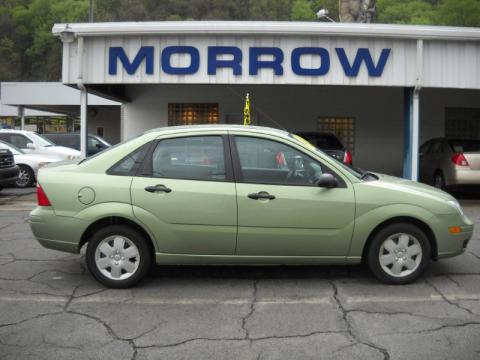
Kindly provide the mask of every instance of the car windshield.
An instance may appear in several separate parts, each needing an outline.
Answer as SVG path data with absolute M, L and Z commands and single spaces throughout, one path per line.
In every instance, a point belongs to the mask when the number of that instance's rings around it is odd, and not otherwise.
M 36 133 L 32 133 L 30 134 L 29 134 L 31 138 L 33 138 L 38 145 L 42 147 L 56 146 L 55 145 L 55 144 L 48 139 Z
M 480 141 L 476 140 L 448 140 L 448 142 L 454 152 L 459 152 L 457 153 L 466 152 L 480 152 Z
M 100 137 L 95 137 L 95 139 L 107 147 L 113 146 L 112 145 L 102 138 Z
M 369 174 L 369 173 L 361 169 L 356 168 L 350 165 L 347 165 L 331 156 L 330 156 L 323 151 L 317 147 L 316 147 L 302 137 L 298 135 L 294 134 L 289 134 L 290 137 L 298 141 L 305 146 L 305 145 L 310 149 L 320 153 L 332 159 L 336 162 L 336 164 L 340 166 L 354 176 L 359 179 L 366 179 L 365 175 Z
M 8 144 L 2 141 L 0 141 L 0 148 L 3 149 L 7 149 L 11 151 L 14 155 L 25 154 L 25 152 L 15 146 L 11 144 Z

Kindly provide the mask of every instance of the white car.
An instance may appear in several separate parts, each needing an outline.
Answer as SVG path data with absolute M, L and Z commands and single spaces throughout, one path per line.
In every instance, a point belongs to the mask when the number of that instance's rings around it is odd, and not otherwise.
M 39 154 L 27 154 L 20 149 L 12 145 L 2 141 L 0 141 L 0 149 L 7 149 L 11 151 L 14 156 L 15 163 L 19 168 L 19 176 L 15 183 L 16 187 L 24 188 L 33 186 L 36 181 L 38 170 L 42 167 L 52 162 L 62 161 L 63 159 L 57 155 Z
M 21 149 L 25 153 L 55 155 L 59 157 L 63 160 L 73 160 L 81 158 L 81 153 L 77 150 L 61 146 L 57 146 L 52 142 L 44 137 L 34 132 L 22 130 L 0 129 L 0 140 Z

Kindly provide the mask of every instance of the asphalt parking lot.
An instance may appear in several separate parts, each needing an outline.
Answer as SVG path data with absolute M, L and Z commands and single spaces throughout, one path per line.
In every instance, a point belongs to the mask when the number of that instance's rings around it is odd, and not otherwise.
M 157 267 L 137 288 L 126 290 L 108 290 L 96 283 L 85 268 L 84 257 L 43 249 L 33 238 L 25 219 L 35 204 L 32 190 L 22 191 L 5 189 L 0 197 L 0 359 L 297 359 L 480 359 L 480 204 L 480 200 L 461 200 L 465 211 L 478 226 L 467 252 L 456 258 L 432 263 L 427 274 L 417 283 L 406 286 L 388 286 L 380 284 L 362 267 Z

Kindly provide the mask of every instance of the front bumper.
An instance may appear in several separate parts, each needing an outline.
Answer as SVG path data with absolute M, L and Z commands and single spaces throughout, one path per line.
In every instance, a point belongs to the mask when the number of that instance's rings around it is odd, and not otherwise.
M 19 170 L 18 166 L 14 166 L 12 167 L 4 168 L 0 168 L 0 185 L 2 186 L 9 185 L 15 183 L 17 179 L 19 174 Z
M 448 215 L 436 215 L 433 221 L 433 229 L 437 243 L 437 258 L 444 258 L 458 255 L 464 252 L 473 234 L 474 227 L 472 222 L 465 216 L 461 216 L 460 214 L 450 214 Z M 449 233 L 449 227 L 461 227 L 461 232 L 457 233 Z
M 74 253 L 79 253 L 79 246 L 82 235 L 88 226 L 87 222 L 76 218 L 56 215 L 51 207 L 42 207 L 38 206 L 29 214 L 28 222 L 35 237 L 39 242 L 44 247 L 56 250 Z

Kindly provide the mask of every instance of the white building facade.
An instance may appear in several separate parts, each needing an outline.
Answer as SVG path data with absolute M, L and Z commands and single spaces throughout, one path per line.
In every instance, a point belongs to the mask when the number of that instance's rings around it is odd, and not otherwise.
M 155 127 L 182 124 L 207 123 L 241 123 L 244 97 L 250 93 L 253 119 L 256 124 L 284 128 L 290 131 L 330 131 L 337 134 L 353 154 L 354 164 L 369 169 L 417 179 L 418 148 L 422 141 L 441 136 L 461 136 L 480 137 L 480 29 L 386 25 L 273 22 L 153 22 L 138 23 L 56 24 L 52 31 L 63 40 L 63 83 L 122 100 L 123 104 L 120 129 L 121 139 L 127 139 Z

